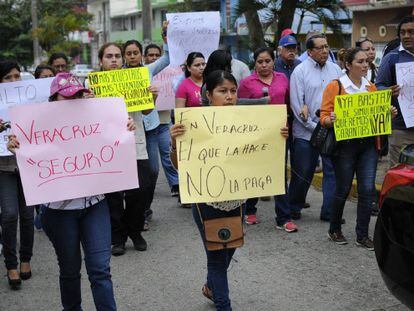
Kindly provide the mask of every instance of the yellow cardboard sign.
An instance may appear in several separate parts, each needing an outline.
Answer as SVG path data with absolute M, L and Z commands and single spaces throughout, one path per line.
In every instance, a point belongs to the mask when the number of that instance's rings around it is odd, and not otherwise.
M 154 102 L 152 94 L 147 90 L 150 85 L 149 71 L 147 67 L 139 67 L 127 69 L 115 70 L 88 73 L 89 86 L 97 98 L 102 97 L 123 97 L 126 103 L 128 112 L 145 110 L 154 108 Z
M 356 138 L 360 138 L 381 135 L 391 134 L 391 115 L 390 111 L 391 103 L 391 90 L 385 90 L 373 92 L 335 96 L 334 111 L 336 115 L 336 120 L 334 123 L 334 129 L 337 142 L 338 141 Z
M 186 133 L 177 139 L 177 153 L 181 203 L 215 202 L 281 194 L 285 194 L 285 140 L 280 133 L 280 128 L 286 125 L 286 105 L 267 105 L 265 106 L 236 106 L 214 107 L 186 108 L 175 109 L 175 119 L 177 123 L 185 124 Z

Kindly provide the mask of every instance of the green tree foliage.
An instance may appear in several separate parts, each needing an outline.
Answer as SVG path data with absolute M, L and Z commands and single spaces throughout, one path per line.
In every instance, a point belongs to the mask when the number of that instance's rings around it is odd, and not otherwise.
M 0 59 L 9 58 L 13 58 L 25 65 L 29 64 L 32 57 L 32 42 L 30 34 L 30 10 L 26 11 L 22 10 L 26 1 L 4 0 L 0 0 L 0 10 L 1 14 L 0 23 L 0 36 L 1 40 L 0 49 Z
M 34 31 L 32 31 L 30 10 L 31 6 L 31 0 L 0 0 L 0 10 L 1 14 L 0 23 L 0 37 L 2 40 L 0 47 L 0 58 L 14 58 L 24 65 L 28 65 L 33 63 L 33 44 L 32 40 L 33 36 L 38 36 L 41 48 L 49 55 L 54 52 L 64 52 L 69 55 L 74 56 L 79 54 L 80 42 L 69 41 L 68 36 L 70 32 L 88 30 L 88 25 L 93 17 L 81 8 L 86 6 L 86 0 L 80 1 L 58 0 L 46 0 L 38 1 L 37 5 L 38 13 L 38 28 Z

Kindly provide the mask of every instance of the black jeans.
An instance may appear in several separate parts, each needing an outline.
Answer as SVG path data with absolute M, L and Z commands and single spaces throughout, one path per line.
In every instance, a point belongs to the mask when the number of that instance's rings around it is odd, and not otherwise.
M 375 148 L 375 143 L 373 138 L 367 138 L 365 139 L 354 139 L 343 142 L 339 142 L 337 150 L 332 158 L 336 180 L 336 191 L 331 210 L 330 227 L 330 232 L 341 231 L 341 222 L 344 206 L 351 187 L 354 175 L 356 172 L 358 197 L 356 233 L 358 240 L 368 236 L 368 231 L 370 219 L 373 196 L 375 189 L 375 181 L 378 158 L 378 154 Z
M 149 160 L 137 160 L 139 185 L 139 188 L 132 189 L 119 192 L 110 193 L 105 195 L 107 199 L 109 207 L 111 219 L 112 237 L 112 245 L 124 244 L 129 236 L 133 240 L 135 240 L 143 229 L 145 218 L 145 210 L 149 209 L 152 201 L 153 192 L 153 184 L 156 179 L 150 169 Z
M 0 172 L 0 204 L 2 212 L 1 223 L 2 229 L 3 251 L 5 260 L 6 270 L 17 269 L 18 264 L 16 247 L 17 243 L 17 223 L 20 216 L 20 248 L 19 252 L 20 258 L 20 262 L 30 262 L 32 256 L 34 235 L 34 210 L 33 206 L 26 206 L 24 195 L 19 174 L 15 172 Z

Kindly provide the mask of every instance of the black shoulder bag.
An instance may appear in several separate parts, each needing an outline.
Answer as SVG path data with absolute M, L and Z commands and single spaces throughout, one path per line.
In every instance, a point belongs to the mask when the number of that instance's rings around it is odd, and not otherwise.
M 323 127 L 319 121 L 317 125 L 312 134 L 310 141 L 311 145 L 317 149 L 321 155 L 330 156 L 334 153 L 337 143 L 335 136 L 334 130 L 333 126 L 329 128 Z M 341 90 L 342 86 L 339 79 L 335 81 L 339 82 L 338 83 L 339 91 L 338 95 L 341 95 Z

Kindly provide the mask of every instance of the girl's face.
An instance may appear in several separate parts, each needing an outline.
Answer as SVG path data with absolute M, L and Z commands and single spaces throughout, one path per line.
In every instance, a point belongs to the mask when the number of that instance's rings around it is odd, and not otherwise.
M 125 60 L 128 67 L 137 67 L 141 66 L 142 62 L 142 54 L 139 48 L 135 44 L 131 44 L 127 46 L 125 50 Z
M 369 65 L 367 61 L 368 57 L 365 52 L 361 51 L 357 53 L 356 53 L 354 58 L 351 64 L 347 63 L 346 65 L 349 71 L 349 74 L 354 75 L 352 76 L 357 77 L 361 78 L 367 75 Z
M 103 56 L 101 61 L 100 59 L 100 65 L 102 69 L 102 70 L 106 71 L 107 70 L 112 70 L 121 69 L 122 67 L 122 55 L 121 51 L 117 46 L 111 45 L 104 50 Z
M 258 55 L 258 56 L 255 62 L 255 68 L 258 75 L 261 76 L 265 77 L 271 75 L 273 71 L 274 67 L 274 61 L 268 52 L 263 52 Z
M 43 69 L 39 76 L 39 80 L 41 78 L 45 78 L 54 77 L 54 73 L 49 69 Z
M 372 63 L 375 59 L 376 55 L 376 51 L 374 46 L 372 42 L 368 41 L 364 41 L 361 45 L 361 49 L 363 49 L 366 53 L 368 58 L 367 59 L 368 63 Z
M 221 84 L 217 85 L 213 90 L 211 94 L 207 90 L 206 94 L 212 106 L 226 106 L 235 105 L 237 101 L 237 87 L 233 82 L 228 80 L 224 80 Z
M 19 71 L 15 68 L 13 68 L 9 73 L 4 76 L 0 82 L 3 83 L 12 82 L 21 81 L 21 78 L 20 71 Z
M 193 78 L 197 79 L 201 79 L 206 65 L 205 60 L 205 59 L 201 57 L 198 57 L 194 59 L 191 65 L 192 66 L 187 66 L 188 70 Z

